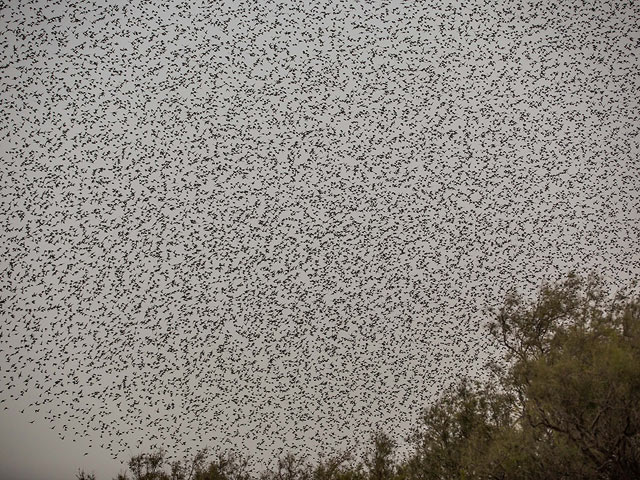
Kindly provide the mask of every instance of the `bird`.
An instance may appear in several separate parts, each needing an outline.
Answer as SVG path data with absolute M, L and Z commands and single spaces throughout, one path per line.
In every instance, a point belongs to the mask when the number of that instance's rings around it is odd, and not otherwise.
M 154 443 L 187 457 L 205 438 L 270 459 L 281 449 L 296 448 L 313 455 L 349 438 L 361 437 L 377 422 L 395 433 L 415 421 L 455 375 L 481 376 L 484 362 L 496 351 L 482 327 L 486 308 L 514 285 L 533 296 L 541 279 L 560 276 L 576 263 L 600 268 L 622 282 L 638 279 L 639 167 L 636 153 L 638 113 L 625 93 L 637 83 L 638 12 L 630 2 L 614 2 L 616 17 L 582 6 L 561 9 L 541 3 L 535 11 L 472 2 L 452 9 L 420 2 L 352 2 L 337 0 L 276 2 L 225 2 L 196 6 L 133 1 L 129 7 L 77 2 L 8 4 L 0 21 L 7 39 L 0 65 L 3 104 L 2 141 L 2 255 L 0 344 L 3 412 L 34 413 L 34 424 L 52 426 L 63 440 L 103 449 L 117 457 Z

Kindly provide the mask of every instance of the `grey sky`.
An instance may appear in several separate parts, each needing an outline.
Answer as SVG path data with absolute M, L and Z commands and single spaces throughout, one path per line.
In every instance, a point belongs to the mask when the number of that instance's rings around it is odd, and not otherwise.
M 178 455 L 204 443 L 269 455 L 280 448 L 324 450 L 367 435 L 375 424 L 401 436 L 430 398 L 459 374 L 476 375 L 489 354 L 482 313 L 513 285 L 529 293 L 544 278 L 556 278 L 572 268 L 601 271 L 620 286 L 638 277 L 640 262 L 639 70 L 640 8 L 632 2 L 466 2 L 464 7 L 445 2 L 190 2 L 170 7 L 160 2 L 9 2 L 0 14 L 2 36 L 1 215 L 0 477 L 68 479 L 78 466 L 96 470 L 100 478 L 112 478 L 130 454 L 158 443 Z

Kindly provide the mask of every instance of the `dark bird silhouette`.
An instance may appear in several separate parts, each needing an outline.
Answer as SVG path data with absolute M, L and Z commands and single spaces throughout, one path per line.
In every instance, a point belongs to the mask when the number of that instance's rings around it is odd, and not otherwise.
M 315 453 L 367 433 L 374 423 L 401 432 L 456 375 L 478 376 L 492 352 L 484 327 L 487 308 L 513 285 L 531 293 L 542 279 L 576 267 L 622 273 L 619 282 L 639 277 L 640 167 L 638 160 L 638 5 L 615 1 L 608 10 L 544 2 L 520 8 L 473 2 L 453 8 L 414 2 L 204 2 L 196 6 L 133 1 L 122 7 L 100 2 L 8 2 L 0 20 L 4 34 L 0 64 L 2 111 L 0 359 L 3 411 L 33 414 L 37 424 L 52 426 L 62 440 L 100 446 L 119 458 L 130 449 L 157 443 L 182 456 L 209 440 L 258 451 L 268 459 L 281 449 Z

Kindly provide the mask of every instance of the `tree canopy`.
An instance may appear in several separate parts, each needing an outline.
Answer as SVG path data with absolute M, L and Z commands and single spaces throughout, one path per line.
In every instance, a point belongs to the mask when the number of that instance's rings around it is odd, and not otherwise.
M 165 472 L 163 452 L 132 457 L 129 466 L 133 480 L 365 480 L 466 480 L 607 479 L 634 480 L 640 478 L 640 298 L 620 293 L 610 295 L 607 283 L 595 275 L 585 277 L 571 274 L 557 283 L 543 283 L 535 300 L 526 300 L 517 291 L 510 291 L 499 308 L 493 311 L 488 330 L 501 357 L 487 366 L 488 378 L 484 380 L 463 378 L 444 391 L 442 395 L 426 408 L 407 437 L 412 447 L 410 455 L 396 461 L 394 441 L 382 431 L 372 433 L 370 450 L 358 461 L 350 451 L 340 452 L 312 464 L 292 453 L 276 460 L 276 469 L 263 471 L 256 477 L 248 467 L 248 458 L 235 454 L 220 454 L 207 464 L 207 450 L 201 450 L 191 461 L 170 463 L 170 472 Z M 124 473 L 118 476 L 119 480 L 130 478 Z

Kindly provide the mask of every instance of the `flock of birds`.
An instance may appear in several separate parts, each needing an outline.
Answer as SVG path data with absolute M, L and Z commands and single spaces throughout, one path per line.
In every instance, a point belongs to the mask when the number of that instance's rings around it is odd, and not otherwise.
M 261 1 L 185 2 L 174 6 L 158 1 L 9 1 L 1 11 L 1 236 L 0 410 L 16 411 L 59 432 L 60 438 L 106 449 L 121 460 L 132 448 L 162 446 L 179 456 L 205 444 L 247 449 L 266 458 L 290 448 L 311 453 L 349 444 L 377 426 L 401 436 L 440 389 L 460 374 L 479 375 L 492 350 L 482 326 L 488 308 L 512 285 L 532 292 L 544 277 L 562 274 L 573 268 L 596 269 L 624 283 L 640 273 L 640 161 L 638 157 L 640 4 L 632 2 L 560 2 L 507 2 L 504 7 L 473 0 L 461 6 L 424 2 L 337 1 L 305 2 Z

